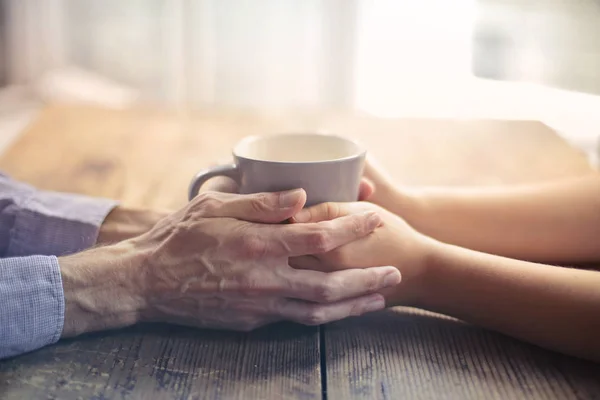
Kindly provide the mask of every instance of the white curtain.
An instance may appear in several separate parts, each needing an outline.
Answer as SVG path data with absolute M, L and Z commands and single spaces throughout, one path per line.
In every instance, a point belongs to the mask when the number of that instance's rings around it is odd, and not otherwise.
M 10 78 L 13 83 L 28 83 L 53 77 L 82 83 L 86 77 L 89 85 L 107 78 L 112 81 L 115 94 L 124 88 L 134 89 L 144 101 L 166 103 L 170 105 L 256 107 L 340 107 L 352 102 L 352 87 L 357 0 L 31 0 L 9 0 L 11 57 Z
M 177 106 L 220 106 L 270 108 L 357 108 L 385 111 L 391 107 L 409 114 L 431 106 L 431 97 L 443 99 L 470 74 L 470 45 L 474 0 L 114 0 L 6 0 L 9 5 L 11 28 L 11 80 L 16 83 L 41 82 L 37 89 L 47 96 L 77 96 L 89 100 L 96 98 L 112 99 L 115 104 L 127 103 L 133 99 Z
M 4 1 L 0 0 L 0 88 L 6 83 L 6 63 L 5 46 L 5 42 L 6 38 L 3 36 L 3 32 L 4 32 L 6 28 L 5 23 L 5 11 L 4 6 L 5 8 Z

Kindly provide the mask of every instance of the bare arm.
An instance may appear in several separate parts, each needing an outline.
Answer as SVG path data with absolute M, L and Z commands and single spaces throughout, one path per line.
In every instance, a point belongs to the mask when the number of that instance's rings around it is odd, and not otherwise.
M 326 254 L 310 258 L 294 259 L 294 265 L 301 268 L 324 270 L 360 268 L 376 265 L 393 265 L 401 271 L 402 279 L 399 285 L 383 290 L 387 305 L 410 305 L 442 313 L 551 349 L 600 362 L 600 272 L 543 265 L 491 255 L 439 242 L 417 232 L 403 220 L 390 212 L 365 202 L 352 203 L 327 203 L 303 210 L 293 218 L 297 222 L 315 222 L 331 220 L 362 210 L 379 210 L 383 223 L 371 235 Z
M 551 263 L 571 263 L 600 261 L 600 174 L 548 183 L 500 188 L 472 188 L 468 189 L 436 188 L 414 191 L 404 190 L 393 186 L 383 172 L 369 165 L 366 176 L 375 182 L 376 192 L 369 200 L 399 215 L 417 230 L 440 241 L 480 251 L 514 258 Z
M 452 316 L 550 349 L 600 362 L 600 272 L 548 266 L 489 255 L 449 245 L 439 245 L 430 258 L 423 294 L 418 303 L 421 307 Z

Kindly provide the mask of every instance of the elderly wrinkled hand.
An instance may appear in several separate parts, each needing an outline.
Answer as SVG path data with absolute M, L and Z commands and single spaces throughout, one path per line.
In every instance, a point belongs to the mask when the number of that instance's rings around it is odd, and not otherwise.
M 396 268 L 384 267 L 327 272 L 295 269 L 289 265 L 290 257 L 327 253 L 369 235 L 382 222 L 377 212 L 361 210 L 330 221 L 301 224 L 281 224 L 301 210 L 306 200 L 305 191 L 297 190 L 287 192 L 244 195 L 211 192 L 201 194 L 182 209 L 162 220 L 146 234 L 117 244 L 98 248 L 60 259 L 64 285 L 66 314 L 63 336 L 69 336 L 88 331 L 122 326 L 141 321 L 161 321 L 201 327 L 250 330 L 275 321 L 288 320 L 310 325 L 319 324 L 384 308 L 384 299 L 377 291 L 397 284 L 401 278 Z M 98 282 L 94 275 L 101 271 L 112 278 L 108 282 Z M 93 262 L 103 264 L 94 269 Z

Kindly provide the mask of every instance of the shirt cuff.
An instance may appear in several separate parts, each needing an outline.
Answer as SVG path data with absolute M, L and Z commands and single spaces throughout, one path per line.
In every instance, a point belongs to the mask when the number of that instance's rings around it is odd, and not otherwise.
M 33 191 L 30 196 L 26 199 L 17 213 L 11 233 L 11 240 L 8 247 L 7 256 L 50 255 L 60 256 L 79 252 L 94 245 L 97 239 L 100 226 L 108 214 L 118 203 L 111 200 L 95 198 L 79 195 L 45 191 Z
M 62 333 L 64 322 L 65 303 L 60 270 L 57 258 L 53 256 L 32 256 L 28 257 L 0 259 L 0 300 L 3 304 L 0 308 L 0 359 L 13 356 L 40 348 L 58 341 Z

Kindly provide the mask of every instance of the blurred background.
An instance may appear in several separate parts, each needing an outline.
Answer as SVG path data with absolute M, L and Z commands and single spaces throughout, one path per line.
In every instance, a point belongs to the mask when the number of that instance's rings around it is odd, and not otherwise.
M 118 108 L 146 105 L 184 109 L 225 108 L 272 110 L 350 110 L 386 117 L 479 118 L 539 119 L 588 153 L 593 160 L 597 153 L 600 130 L 600 0 L 124 0 L 0 0 L 0 147 L 24 127 L 42 105 L 49 102 L 78 102 Z

